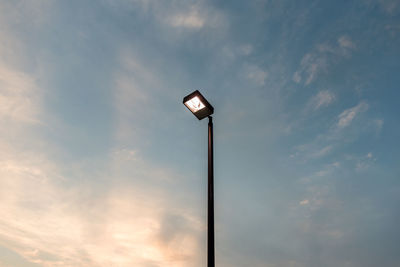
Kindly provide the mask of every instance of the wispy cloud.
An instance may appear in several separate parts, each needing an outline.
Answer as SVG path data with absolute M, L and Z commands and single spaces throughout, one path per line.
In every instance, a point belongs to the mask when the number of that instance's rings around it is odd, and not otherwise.
M 54 1 L 48 0 L 29 1 L 25 0 L 19 1 L 2 1 L 0 4 L 0 13 L 2 16 L 0 20 L 7 19 L 11 20 L 15 23 L 19 23 L 25 19 L 30 20 L 30 27 L 40 27 L 46 22 L 49 17 L 49 11 L 52 7 Z
M 299 69 L 293 74 L 292 80 L 297 83 L 304 81 L 304 84 L 307 85 L 311 84 L 317 77 L 321 73 L 328 72 L 330 65 L 335 63 L 339 58 L 347 57 L 350 53 L 350 52 L 356 48 L 356 46 L 353 42 L 349 36 L 343 35 L 338 38 L 336 43 L 331 44 L 327 43 L 320 44 L 316 46 L 316 49 L 306 54 L 301 60 Z
M 0 121 L 8 121 L 8 123 L 22 122 L 27 123 L 38 123 L 38 113 L 40 112 L 38 104 L 40 91 L 36 85 L 34 80 L 30 75 L 11 68 L 7 65 L 5 65 L 0 62 L 0 81 L 2 85 L 0 89 Z
M 337 127 L 340 128 L 344 128 L 351 124 L 351 123 L 355 118 L 357 115 L 368 110 L 369 105 L 365 102 L 360 102 L 359 104 L 351 108 L 345 110 L 338 116 L 338 120 Z
M 329 106 L 336 98 L 334 94 L 331 91 L 327 90 L 323 90 L 319 92 L 318 93 L 318 94 L 312 97 L 309 102 L 308 105 L 313 111 L 317 110 L 323 107 Z
M 126 157 L 126 153 L 116 153 L 112 164 L 118 168 L 112 168 L 107 174 L 114 178 L 106 190 L 100 189 L 95 185 L 70 182 L 71 177 L 65 176 L 59 168 L 43 152 L 25 153 L 6 146 L 0 142 L 1 149 L 0 158 L 0 212 L 7 215 L 0 218 L 0 244 L 14 251 L 29 261 L 45 266 L 109 266 L 113 265 L 126 266 L 187 266 L 189 261 L 192 266 L 198 266 L 202 249 L 200 245 L 200 235 L 203 231 L 203 225 L 191 211 L 165 201 L 166 197 L 157 189 L 142 189 L 117 178 L 128 175 L 121 167 L 124 161 L 128 161 L 131 168 L 137 170 L 129 174 L 142 176 L 138 180 L 148 180 L 159 176 L 161 171 L 149 166 L 143 167 L 143 162 L 136 158 Z
M 12 130 L 11 124 L 38 124 L 41 111 L 41 100 L 44 93 L 37 84 L 37 77 L 25 70 L 25 66 L 28 62 L 26 55 L 28 48 L 24 41 L 22 41 L 18 33 L 10 24 L 17 24 L 24 18 L 29 20 L 32 27 L 40 26 L 47 16 L 41 13 L 48 10 L 48 1 L 41 0 L 34 3 L 22 1 L 19 5 L 13 2 L 0 2 L 0 23 L 3 27 L 0 27 L 0 121 L 3 129 L 8 128 L 8 132 Z
M 299 204 L 303 206 L 306 205 L 308 205 L 310 203 L 308 199 L 305 199 L 299 202 Z
M 246 55 L 244 56 L 250 55 L 253 51 L 253 46 L 249 44 L 243 44 L 245 45 L 240 45 L 238 48 L 238 50 L 241 55 Z
M 339 45 L 341 48 L 348 49 L 355 49 L 356 47 L 352 40 L 347 36 L 341 36 L 338 40 Z
M 170 183 L 176 180 L 179 175 L 168 169 L 155 166 L 141 158 L 135 147 L 117 150 L 124 145 L 131 145 L 128 141 L 137 134 L 137 124 L 144 115 L 140 107 L 151 101 L 143 88 L 152 87 L 157 88 L 157 80 L 150 70 L 131 54 L 123 52 L 121 56 L 121 68 L 115 72 L 115 93 L 114 97 L 116 113 L 115 151 L 103 156 L 109 159 L 108 166 L 104 166 L 104 175 L 85 172 L 83 178 L 74 174 L 80 170 L 67 171 L 51 155 L 50 143 L 42 136 L 30 130 L 41 121 L 46 113 L 43 96 L 34 76 L 24 72 L 10 64 L 0 62 L 0 178 L 0 212 L 5 215 L 0 218 L 0 244 L 30 262 L 45 266 L 186 266 L 199 266 L 200 256 L 203 252 L 200 235 L 203 231 L 203 224 L 191 209 L 181 205 L 177 205 L 159 189 L 147 185 L 142 187 L 134 182 L 156 180 L 160 183 Z M 99 180 L 108 181 L 108 188 L 102 188 L 98 184 Z
M 199 30 L 206 27 L 215 28 L 223 25 L 225 20 L 223 15 L 220 11 L 209 5 L 204 1 L 175 1 L 169 2 L 150 0 L 131 0 L 129 1 L 121 0 L 115 1 L 108 1 L 108 4 L 112 6 L 121 6 L 127 8 L 140 8 L 148 15 L 152 17 L 155 21 L 163 25 L 177 29 L 195 30 Z
M 352 159 L 357 162 L 355 162 L 355 170 L 358 172 L 362 172 L 368 170 L 373 164 L 376 160 L 376 159 L 371 151 L 366 154 L 361 156 L 355 157 Z
M 384 120 L 382 119 L 376 119 L 372 121 L 373 128 L 375 129 L 375 133 L 378 135 L 379 135 L 382 129 L 384 124 Z
M 388 14 L 390 15 L 394 15 L 398 11 L 400 6 L 399 1 L 395 0 L 378 0 L 378 2 L 383 10 Z
M 203 27 L 205 25 L 206 21 L 206 17 L 201 15 L 198 10 L 194 9 L 186 13 L 175 14 L 167 19 L 170 25 L 174 27 L 180 27 L 194 29 L 199 29 Z
M 320 159 L 326 156 L 332 152 L 334 148 L 334 144 L 330 144 L 326 145 L 324 141 L 325 140 L 320 139 L 313 142 L 312 142 L 300 145 L 295 147 L 295 152 L 289 157 L 294 158 L 300 157 L 303 161 L 307 161 L 311 160 Z
M 301 73 L 300 71 L 296 71 L 293 75 L 293 76 L 292 78 L 294 82 L 299 83 L 300 83 L 302 78 L 301 77 Z
M 331 151 L 333 147 L 332 145 L 329 145 L 322 148 L 323 149 L 318 150 L 311 154 L 311 157 L 314 158 L 318 158 L 322 157 L 326 155 Z
M 174 28 L 181 29 L 193 30 L 197 30 L 205 28 L 218 28 L 223 26 L 226 24 L 226 20 L 222 12 L 207 4 L 201 1 L 194 3 L 187 2 L 181 1 L 183 2 L 177 5 L 172 5 L 168 7 L 168 14 L 158 8 L 157 14 L 162 18 L 161 21 Z
M 300 66 L 300 70 L 296 71 L 293 76 L 293 79 L 296 83 L 300 83 L 303 79 L 303 75 L 305 78 L 305 85 L 309 85 L 316 77 L 316 75 L 322 71 L 326 70 L 327 66 L 327 59 L 318 55 L 311 53 L 305 55 L 301 61 Z
M 247 64 L 246 64 L 244 68 L 244 73 L 247 79 L 251 81 L 255 84 L 261 86 L 262 86 L 265 84 L 265 80 L 266 80 L 268 76 L 268 72 L 255 65 Z
M 143 113 L 143 110 L 150 105 L 156 106 L 152 101 L 150 88 L 156 91 L 162 88 L 160 81 L 153 71 L 149 70 L 149 67 L 130 50 L 126 48 L 121 48 L 118 56 L 119 66 L 115 69 L 114 78 L 113 104 L 116 111 L 116 122 L 117 122 L 115 134 L 116 142 L 119 143 L 130 144 L 139 138 L 143 133 L 143 123 L 153 115 L 150 111 L 156 111 L 153 109 L 146 109 L 150 112 Z
M 295 146 L 294 148 L 295 152 L 290 155 L 290 158 L 299 158 L 306 162 L 313 159 L 319 159 L 324 157 L 336 150 L 340 146 L 341 140 L 347 139 L 349 143 L 355 136 L 350 137 L 345 135 L 349 134 L 344 130 L 349 127 L 360 115 L 368 110 L 369 106 L 367 102 L 362 101 L 354 107 L 346 109 L 338 115 L 335 122 L 329 126 L 325 132 L 319 134 L 310 142 Z M 333 101 L 334 96 L 327 93 L 319 93 L 311 99 L 308 105 L 311 108 L 319 108 Z M 379 127 L 383 124 L 383 120 L 367 120 L 367 129 L 371 129 L 375 132 L 379 131 Z M 357 136 L 361 129 L 357 129 L 352 133 Z

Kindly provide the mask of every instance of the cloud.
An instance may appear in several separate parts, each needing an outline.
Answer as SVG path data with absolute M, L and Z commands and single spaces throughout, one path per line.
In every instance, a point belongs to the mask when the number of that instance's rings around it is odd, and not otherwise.
M 240 54 L 246 56 L 250 55 L 253 51 L 253 46 L 249 44 L 244 44 L 246 45 L 242 45 L 238 47 L 238 50 Z
M 376 160 L 376 158 L 374 157 L 372 152 L 368 152 L 366 155 L 360 156 L 354 156 L 351 158 L 350 159 L 354 161 L 355 161 L 355 170 L 358 172 L 362 172 L 368 170 L 371 166 Z
M 244 73 L 247 79 L 248 79 L 257 85 L 261 86 L 265 85 L 265 80 L 266 80 L 268 76 L 268 72 L 255 65 L 252 65 L 246 64 L 244 68 Z
M 301 79 L 301 76 L 299 71 L 296 71 L 293 75 L 292 80 L 293 78 L 293 81 L 297 82 L 295 83 L 300 83 Z
M 27 74 L 13 69 L 1 62 L 0 63 L 0 121 L 4 122 L 13 123 L 17 122 L 33 124 L 32 123 L 39 123 L 38 116 L 40 111 L 39 108 L 39 97 L 40 91 L 35 83 L 34 78 Z
M 400 32 L 400 24 L 394 24 L 390 25 L 386 25 L 385 27 L 385 31 L 386 29 L 390 34 L 393 37 L 397 36 Z
M 243 58 L 248 56 L 252 54 L 254 49 L 252 45 L 251 44 L 247 44 L 237 45 L 227 44 L 222 47 L 220 63 L 226 66 L 234 64 L 235 60 L 242 60 Z
M 40 27 L 46 22 L 49 17 L 49 11 L 52 6 L 54 1 L 48 0 L 39 0 L 35 1 L 23 0 L 17 1 L 2 1 L 0 4 L 0 13 L 1 15 L 0 20 L 7 19 L 17 24 L 17 25 L 27 19 L 30 23 L 30 27 Z
M 351 41 L 350 37 L 344 35 L 337 39 L 337 43 L 333 44 L 326 43 L 318 44 L 314 50 L 304 55 L 300 63 L 299 69 L 295 71 L 292 77 L 292 80 L 297 83 L 304 81 L 304 84 L 307 85 L 311 84 L 317 77 L 321 73 L 327 72 L 330 66 L 336 62 L 341 58 L 346 57 L 350 54 L 350 52 L 356 48 L 355 44 Z
M 20 37 L 19 32 L 15 30 L 15 25 L 19 25 L 23 19 L 30 20 L 30 27 L 36 27 L 41 25 L 43 20 L 48 17 L 41 13 L 48 9 L 48 1 L 40 0 L 34 3 L 30 1 L 20 1 L 18 5 L 12 1 L 0 3 L 0 35 L 0 121 L 3 129 L 7 129 L 10 133 L 16 125 L 24 126 L 38 124 L 41 110 L 43 92 L 37 83 L 37 76 L 24 70 L 34 56 L 27 59 L 26 53 L 29 47 Z
M 158 241 L 164 252 L 169 259 L 177 264 L 182 261 L 185 265 L 190 262 L 196 263 L 198 255 L 192 252 L 200 250 L 199 245 L 200 234 L 203 226 L 197 221 L 192 218 L 183 216 L 179 213 L 168 213 L 162 217 L 158 235 Z
M 190 12 L 177 14 L 167 19 L 170 25 L 174 27 L 180 27 L 192 29 L 198 29 L 202 28 L 205 24 L 206 23 L 206 19 L 205 17 L 200 15 L 198 11 L 199 10 L 191 10 Z
M 331 152 L 331 151 L 333 147 L 332 145 L 328 145 L 317 151 L 316 151 L 313 153 L 311 155 L 312 158 L 319 158 L 324 156 Z
M 400 5 L 398 0 L 378 0 L 378 2 L 383 10 L 387 13 L 387 14 L 392 15 L 396 14 L 398 10 Z
M 115 70 L 114 75 L 113 105 L 116 112 L 116 119 L 115 142 L 122 144 L 126 146 L 143 136 L 145 129 L 144 125 L 146 120 L 150 120 L 153 113 L 157 110 L 148 108 L 149 106 L 157 107 L 151 95 L 154 91 L 159 92 L 158 90 L 163 87 L 152 69 L 141 60 L 129 49 L 125 48 L 121 48 L 118 57 L 119 65 Z M 147 112 L 142 111 L 147 110 Z
M 310 204 L 309 203 L 309 200 L 307 199 L 305 199 L 299 202 L 299 204 L 303 206 L 306 205 Z
M 0 244 L 17 253 L 27 260 L 45 266 L 187 266 L 189 261 L 192 266 L 197 266 L 202 249 L 200 245 L 200 236 L 203 231 L 203 224 L 185 208 L 166 202 L 162 192 L 133 186 L 118 179 L 121 175 L 130 175 L 116 168 L 109 174 L 114 180 L 105 190 L 101 190 L 93 183 L 69 182 L 73 177 L 65 176 L 59 168 L 42 153 L 21 153 L 0 143 L 2 151 L 0 156 L 0 211 L 5 215 L 0 220 Z M 149 172 L 137 171 L 134 175 L 143 175 L 137 180 L 151 178 L 157 176 L 158 170 Z M 143 163 L 128 159 L 132 168 L 138 170 L 142 169 Z M 126 160 L 125 153 L 117 153 L 113 164 Z
M 341 36 L 338 40 L 339 45 L 341 48 L 348 49 L 355 49 L 356 46 L 355 45 L 352 41 L 348 36 Z
M 140 8 L 145 14 L 152 17 L 157 22 L 163 25 L 176 29 L 182 29 L 194 31 L 202 29 L 206 27 L 215 28 L 225 24 L 224 14 L 204 1 L 195 1 L 191 0 L 185 1 L 169 1 L 143 0 L 118 0 L 114 1 L 108 0 L 108 5 L 125 9 L 133 8 L 134 9 Z
M 362 116 L 360 115 L 369 109 L 368 103 L 364 101 L 360 101 L 356 106 L 346 109 L 339 114 L 335 122 L 331 125 L 330 125 L 326 131 L 317 135 L 309 142 L 293 147 L 294 151 L 290 156 L 291 159 L 299 159 L 303 164 L 310 160 L 320 159 L 330 154 L 336 153 L 341 151 L 344 143 L 354 142 L 361 134 L 366 132 L 379 134 L 379 132 L 383 124 L 383 119 L 377 119 L 373 120 L 363 118 L 363 120 L 357 119 Z M 346 131 L 345 129 L 350 127 L 356 119 L 365 122 L 359 127 L 351 127 L 351 130 Z M 320 102 L 315 100 L 320 98 L 313 97 L 313 101 L 309 103 L 315 103 L 314 107 L 318 106 L 317 103 L 325 103 L 324 101 Z M 325 176 L 325 171 L 323 170 L 316 176 Z M 334 167 L 341 166 L 338 161 Z M 329 167 L 327 173 L 331 173 Z M 308 104 L 311 108 L 314 105 Z M 326 99 L 322 97 L 319 99 Z
M 316 75 L 322 71 L 325 71 L 327 67 L 327 60 L 325 57 L 310 53 L 305 55 L 301 61 L 300 66 L 301 64 L 300 70 L 295 72 L 293 78 L 296 83 L 300 83 L 304 74 L 305 78 L 305 85 L 309 85 L 316 77 Z
M 318 94 L 312 97 L 308 104 L 309 107 L 315 111 L 322 107 L 325 107 L 331 104 L 335 99 L 336 98 L 334 94 L 328 90 L 325 90 L 318 92 Z
M 4 62 L 0 62 L 0 123 L 0 213 L 7 215 L 0 218 L 0 246 L 17 253 L 27 261 L 42 266 L 125 266 L 199 266 L 200 258 L 203 254 L 200 237 L 204 231 L 203 224 L 198 218 L 195 211 L 177 203 L 158 187 L 162 184 L 171 183 L 182 176 L 171 170 L 153 165 L 140 157 L 140 153 L 136 147 L 119 149 L 137 134 L 137 125 L 145 114 L 141 108 L 152 100 L 143 88 L 152 87 L 159 88 L 156 78 L 148 68 L 133 56 L 123 51 L 121 58 L 121 68 L 115 72 L 115 101 L 117 128 L 114 143 L 115 147 L 110 154 L 104 157 L 110 160 L 102 166 L 104 173 L 81 170 L 75 166 L 69 170 L 67 163 L 56 161 L 50 152 L 60 148 L 53 148 L 46 138 L 36 131 L 35 126 L 41 122 L 46 113 L 43 96 L 34 76 L 24 72 Z M 153 187 L 148 181 L 158 181 L 157 187 Z M 100 165 L 97 161 L 92 165 Z
M 366 102 L 361 102 L 356 106 L 345 110 L 338 116 L 338 120 L 337 127 L 340 128 L 344 128 L 351 124 L 351 123 L 357 115 L 367 110 L 369 106 L 368 105 Z
M 161 7 L 158 7 L 156 12 L 161 22 L 172 27 L 177 29 L 198 30 L 205 28 L 218 28 L 222 27 L 226 25 L 226 20 L 224 14 L 220 11 L 202 1 L 199 1 L 194 3 L 182 1 L 178 4 L 174 5 L 164 6 L 162 10 Z
M 377 135 L 379 135 L 382 129 L 384 124 L 384 120 L 382 119 L 376 119 L 372 121 L 372 125 Z
M 60 245 L 51 244 L 50 251 L 41 248 L 48 246 L 54 238 L 61 237 L 74 236 L 74 228 L 75 222 L 73 217 L 65 218 L 62 214 L 66 204 L 62 199 L 66 194 L 54 184 L 61 183 L 62 179 L 54 164 L 44 156 L 45 146 L 43 140 L 35 137 L 34 125 L 41 122 L 43 113 L 41 89 L 36 85 L 34 77 L 17 69 L 11 65 L 0 62 L 0 81 L 2 85 L 0 93 L 1 106 L 0 111 L 0 121 L 3 129 L 0 133 L 0 212 L 7 215 L 0 219 L 0 244 L 4 247 L 17 253 L 30 262 L 41 263 L 36 257 L 53 258 L 52 250 L 58 250 L 64 243 L 64 239 L 60 240 Z M 55 266 L 60 262 L 54 262 Z M 50 220 L 49 216 L 53 216 Z
M 291 154 L 290 157 L 291 158 L 299 157 L 304 161 L 319 159 L 320 159 L 326 156 L 331 153 L 334 148 L 333 144 L 326 145 L 326 140 L 321 139 L 317 139 L 312 142 L 296 146 L 294 149 L 295 149 L 295 153 Z

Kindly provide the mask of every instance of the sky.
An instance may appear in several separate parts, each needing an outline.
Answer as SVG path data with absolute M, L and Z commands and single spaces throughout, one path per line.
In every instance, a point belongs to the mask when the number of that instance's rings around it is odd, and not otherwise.
M 199 121 L 182 104 L 183 97 L 198 89 L 214 107 L 214 137 L 216 266 L 225 267 L 345 267 L 400 266 L 400 153 L 398 148 L 400 132 L 399 106 L 400 62 L 400 0 L 297 1 L 277 0 L 226 1 L 216 0 L 101 0 L 93 1 L 71 0 L 0 0 L 0 267 L 79 266 L 199 267 L 206 265 L 207 168 L 207 119 Z

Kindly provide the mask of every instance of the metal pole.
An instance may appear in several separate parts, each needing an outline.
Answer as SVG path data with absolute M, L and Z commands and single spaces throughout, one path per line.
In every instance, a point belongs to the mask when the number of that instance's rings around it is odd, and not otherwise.
M 213 160 L 213 125 L 212 118 L 213 117 L 209 116 L 208 131 L 208 237 L 207 241 L 208 255 L 208 267 L 215 267 L 215 258 L 214 235 L 214 189 Z

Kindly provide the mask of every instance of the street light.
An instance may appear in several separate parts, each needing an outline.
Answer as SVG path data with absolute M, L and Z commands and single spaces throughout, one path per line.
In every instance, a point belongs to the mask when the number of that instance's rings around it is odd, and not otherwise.
M 198 90 L 197 90 L 192 93 L 185 97 L 184 96 L 183 102 L 186 107 L 200 120 L 204 118 L 213 114 L 214 109 L 209 103 L 201 94 Z
M 198 90 L 197 90 L 183 98 L 183 104 L 200 120 L 206 117 L 210 118 L 209 119 L 208 126 L 208 209 L 207 248 L 208 251 L 207 256 L 208 267 L 215 267 L 215 259 L 214 236 L 214 191 L 213 187 L 214 182 L 213 171 L 213 124 L 211 115 L 214 113 L 214 108 L 209 103 L 201 94 Z

